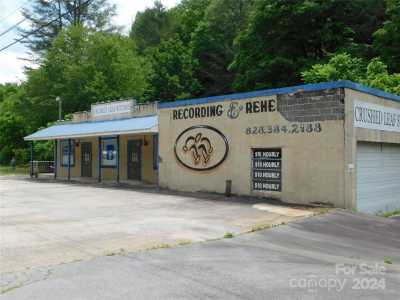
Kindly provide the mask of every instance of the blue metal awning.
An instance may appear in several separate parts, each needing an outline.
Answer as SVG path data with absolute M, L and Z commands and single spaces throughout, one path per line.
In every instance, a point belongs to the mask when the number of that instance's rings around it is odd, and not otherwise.
M 158 133 L 158 116 L 153 116 L 137 117 L 126 119 L 100 121 L 77 123 L 58 124 L 36 132 L 23 138 L 28 141 L 39 140 L 48 140 L 85 137 L 96 136 L 109 136 L 126 134 L 147 133 Z

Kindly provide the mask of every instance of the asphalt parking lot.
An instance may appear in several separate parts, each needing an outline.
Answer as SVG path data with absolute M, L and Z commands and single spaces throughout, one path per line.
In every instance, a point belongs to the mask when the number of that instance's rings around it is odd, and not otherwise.
M 99 257 L 92 260 L 36 269 L 19 277 L 9 291 L 0 296 L 2 300 L 27 300 L 36 299 L 47 300 L 94 299 L 98 300 L 155 299 L 310 299 L 380 299 L 399 300 L 400 290 L 400 220 L 351 213 L 341 210 L 295 221 L 286 225 L 242 235 L 234 238 L 198 243 L 166 249 L 127 253 L 122 255 Z
M 302 217 L 312 215 L 313 211 L 297 208 L 275 206 L 233 198 L 226 199 L 220 196 L 207 195 L 202 196 L 162 193 L 147 189 L 135 190 L 128 188 L 118 188 L 47 181 L 42 181 L 0 176 L 0 273 L 9 273 L 22 271 L 32 268 L 91 259 L 98 256 L 108 256 L 138 250 L 166 247 L 170 245 L 184 244 L 220 238 L 229 232 L 234 233 L 244 232 L 261 225 L 285 223 Z

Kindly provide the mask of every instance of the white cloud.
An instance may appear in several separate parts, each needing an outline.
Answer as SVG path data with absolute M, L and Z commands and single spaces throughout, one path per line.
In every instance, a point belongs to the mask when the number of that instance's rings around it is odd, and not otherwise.
M 11 82 L 20 82 L 24 80 L 25 76 L 23 72 L 25 66 L 29 65 L 29 63 L 21 58 L 27 58 L 27 56 L 23 54 L 16 52 L 8 51 L 6 52 L 2 52 L 0 56 L 0 83 Z
M 5 50 L 0 52 L 0 83 L 11 82 L 19 82 L 25 79 L 24 70 L 24 66 L 29 64 L 21 58 L 27 58 L 26 54 L 27 50 L 23 44 L 18 43 Z M 20 12 L 20 7 L 27 5 L 27 1 L 16 0 L 18 1 L 2 1 L 0 4 L 0 12 L 2 12 L 0 20 L 0 32 L 2 33 L 18 22 L 23 18 Z M 0 48 L 3 48 L 13 42 L 19 35 L 17 28 L 16 28 L 0 37 Z M 20 25 L 23 26 L 24 22 Z
M 25 76 L 23 72 L 24 68 L 23 67 L 28 63 L 19 58 L 26 57 L 27 49 L 21 44 L 17 44 L 4 51 L 0 52 L 0 83 L 11 82 L 18 82 L 24 80 Z M 124 33 L 128 33 L 133 22 L 137 12 L 145 9 L 145 8 L 153 6 L 154 0 L 142 0 L 138 1 L 132 0 L 108 0 L 117 5 L 117 15 L 113 21 L 119 26 L 123 26 L 124 29 Z M 27 0 L 23 0 L 5 1 L 1 0 L 0 5 L 0 33 L 4 31 L 23 18 L 18 11 L 8 16 L 9 14 L 22 5 L 26 6 L 29 1 Z M 18 30 L 14 30 L 0 37 L 0 48 L 4 47 L 18 37 Z M 161 0 L 162 4 L 168 8 L 175 6 L 181 0 Z M 1 20 L 5 17 L 8 17 L 4 20 Z

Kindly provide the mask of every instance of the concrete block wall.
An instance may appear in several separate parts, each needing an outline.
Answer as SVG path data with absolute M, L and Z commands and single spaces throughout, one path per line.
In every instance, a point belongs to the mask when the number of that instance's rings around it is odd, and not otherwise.
M 277 95 L 278 103 L 278 110 L 287 121 L 294 122 L 308 122 L 334 120 L 344 120 L 344 97 L 345 99 L 344 89 L 341 88 L 337 89 L 328 89 L 319 91 L 305 92 L 300 92 L 292 94 Z

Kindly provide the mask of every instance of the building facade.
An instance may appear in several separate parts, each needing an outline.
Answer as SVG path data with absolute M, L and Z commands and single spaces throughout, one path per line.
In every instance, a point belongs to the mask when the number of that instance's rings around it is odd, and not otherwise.
M 78 112 L 73 115 L 72 121 L 62 122 L 28 136 L 25 140 L 54 140 L 55 144 L 54 174 L 57 179 L 74 180 L 89 182 L 129 183 L 134 184 L 141 183 L 156 184 L 157 180 L 158 121 L 157 110 L 157 103 L 145 105 L 137 105 L 134 100 L 125 100 L 92 105 L 91 112 Z
M 136 133 L 124 134 L 120 129 L 118 141 L 108 149 L 118 149 L 120 166 L 116 168 L 100 167 L 99 160 L 107 163 L 109 152 L 104 150 L 110 145 L 106 140 L 116 135 L 108 135 L 99 141 L 97 137 L 89 136 L 78 140 L 71 177 L 78 179 L 84 174 L 85 149 L 91 144 L 92 152 L 96 152 L 101 144 L 102 157 L 91 161 L 90 176 L 97 177 L 100 169 L 102 178 L 115 178 L 117 169 L 121 180 L 129 180 L 130 164 L 129 144 L 136 140 L 141 146 L 140 154 L 141 176 L 135 179 L 158 184 L 162 187 L 175 190 L 223 193 L 228 191 L 234 194 L 278 199 L 285 202 L 304 204 L 322 204 L 374 213 L 392 210 L 400 208 L 400 97 L 346 81 L 331 82 L 197 99 L 160 103 L 156 110 L 157 126 L 149 133 L 139 122 L 148 115 L 126 119 L 134 122 L 139 129 Z M 68 152 L 65 140 L 58 143 L 60 155 Z M 62 177 L 68 176 L 64 167 L 59 164 L 57 173 Z M 69 157 L 63 155 L 64 166 Z M 117 122 L 116 118 L 105 122 Z

